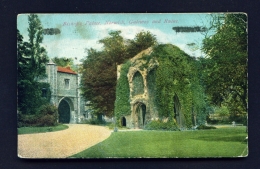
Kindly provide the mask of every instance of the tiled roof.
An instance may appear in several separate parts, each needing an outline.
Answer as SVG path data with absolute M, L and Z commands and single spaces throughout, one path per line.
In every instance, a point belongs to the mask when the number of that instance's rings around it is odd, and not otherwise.
M 71 67 L 65 67 L 57 66 L 57 71 L 59 72 L 73 74 L 78 74 L 69 68 Z

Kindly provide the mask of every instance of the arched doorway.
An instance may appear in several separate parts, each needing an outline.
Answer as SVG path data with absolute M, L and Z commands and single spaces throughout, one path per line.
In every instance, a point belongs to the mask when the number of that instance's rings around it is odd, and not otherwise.
M 64 98 L 63 100 L 61 100 L 58 107 L 59 119 L 59 123 L 70 123 L 70 110 L 71 112 L 69 104 Z
M 134 118 L 135 123 L 134 126 L 136 128 L 144 128 L 146 120 L 146 105 L 143 103 L 137 103 L 135 107 Z
M 185 125 L 185 118 L 181 110 L 181 104 L 178 96 L 177 95 L 176 93 L 173 98 L 174 105 L 173 106 L 174 110 L 173 108 L 174 118 L 179 126 L 182 127 L 186 126 Z
M 123 117 L 121 119 L 121 125 L 124 127 L 126 127 L 126 119 L 127 118 Z

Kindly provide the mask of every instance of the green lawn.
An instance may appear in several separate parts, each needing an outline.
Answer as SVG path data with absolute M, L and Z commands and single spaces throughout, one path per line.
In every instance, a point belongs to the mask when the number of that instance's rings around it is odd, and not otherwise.
M 123 157 L 150 157 L 154 158 L 163 157 L 230 157 L 247 156 L 247 142 L 244 141 L 247 135 L 245 127 L 235 127 L 231 128 L 224 128 L 209 130 L 185 131 L 134 131 L 120 132 L 112 133 L 110 137 L 102 142 L 86 150 L 72 156 L 72 157 L 77 158 L 94 158 Z
M 61 124 L 56 126 L 50 127 L 24 127 L 18 128 L 18 134 L 28 134 L 39 133 L 52 132 L 57 131 L 64 130 L 70 127 Z

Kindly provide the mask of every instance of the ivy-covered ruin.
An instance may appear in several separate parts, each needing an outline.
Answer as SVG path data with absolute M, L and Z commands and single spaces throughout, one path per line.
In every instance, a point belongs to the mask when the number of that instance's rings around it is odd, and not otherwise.
M 204 112 L 205 103 L 204 92 L 199 75 L 199 70 L 197 61 L 175 46 L 170 44 L 160 45 L 146 49 L 123 64 L 119 65 L 117 69 L 117 82 L 115 108 L 115 115 L 119 124 L 131 128 L 143 128 L 152 121 L 173 122 L 180 128 L 190 128 L 198 123 L 204 123 L 203 119 L 205 119 Z

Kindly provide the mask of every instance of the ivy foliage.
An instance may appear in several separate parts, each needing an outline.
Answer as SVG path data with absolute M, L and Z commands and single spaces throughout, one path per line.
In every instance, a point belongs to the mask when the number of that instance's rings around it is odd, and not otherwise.
M 200 63 L 195 59 L 191 57 L 177 47 L 173 45 L 169 44 L 162 44 L 153 48 L 153 52 L 148 56 L 141 58 L 147 61 L 142 66 L 148 68 L 149 63 L 152 59 L 156 58 L 159 63 L 159 66 L 149 71 L 147 79 L 148 83 L 149 101 L 153 100 L 154 107 L 157 109 L 160 119 L 166 118 L 170 121 L 175 121 L 174 118 L 176 118 L 176 114 L 182 113 L 185 119 L 185 123 L 187 127 L 191 127 L 194 115 L 201 118 L 200 123 L 204 122 L 205 118 L 205 101 L 204 90 L 200 80 Z M 124 64 L 121 71 L 120 79 L 118 80 L 117 91 L 117 100 L 115 105 L 117 108 L 116 114 L 120 116 L 117 117 L 122 117 L 123 114 L 128 115 L 130 114 L 129 93 L 129 86 L 128 82 L 127 77 L 128 70 L 132 63 L 127 61 L 127 64 Z M 124 86 L 122 86 L 122 79 L 124 79 Z M 122 111 L 123 108 L 128 111 Z
M 115 115 L 117 118 L 120 117 L 127 115 L 129 115 L 131 112 L 130 102 L 129 99 L 130 93 L 130 89 L 127 76 L 128 71 L 131 65 L 131 62 L 129 61 L 122 65 L 120 73 L 120 76 L 117 82 L 116 91 L 115 109 Z
M 205 106 L 205 100 L 203 88 L 201 85 L 199 75 L 199 63 L 193 58 L 188 55 L 177 47 L 169 44 L 159 45 L 153 50 L 152 57 L 156 57 L 159 63 L 159 66 L 156 70 L 155 84 L 156 86 L 156 103 L 158 108 L 159 118 L 168 118 L 170 121 L 173 120 L 176 115 L 181 113 L 184 114 L 186 126 L 189 127 L 192 125 L 192 112 L 199 116 L 204 114 L 203 110 Z
M 156 70 L 155 68 L 151 70 L 150 71 L 147 77 L 147 85 L 149 98 L 148 102 L 150 105 L 154 105 L 152 104 L 156 103 L 156 77 L 155 79 L 156 75 Z M 151 111 L 156 112 L 157 112 L 157 108 L 156 105 L 152 107 L 150 107 L 150 109 Z

